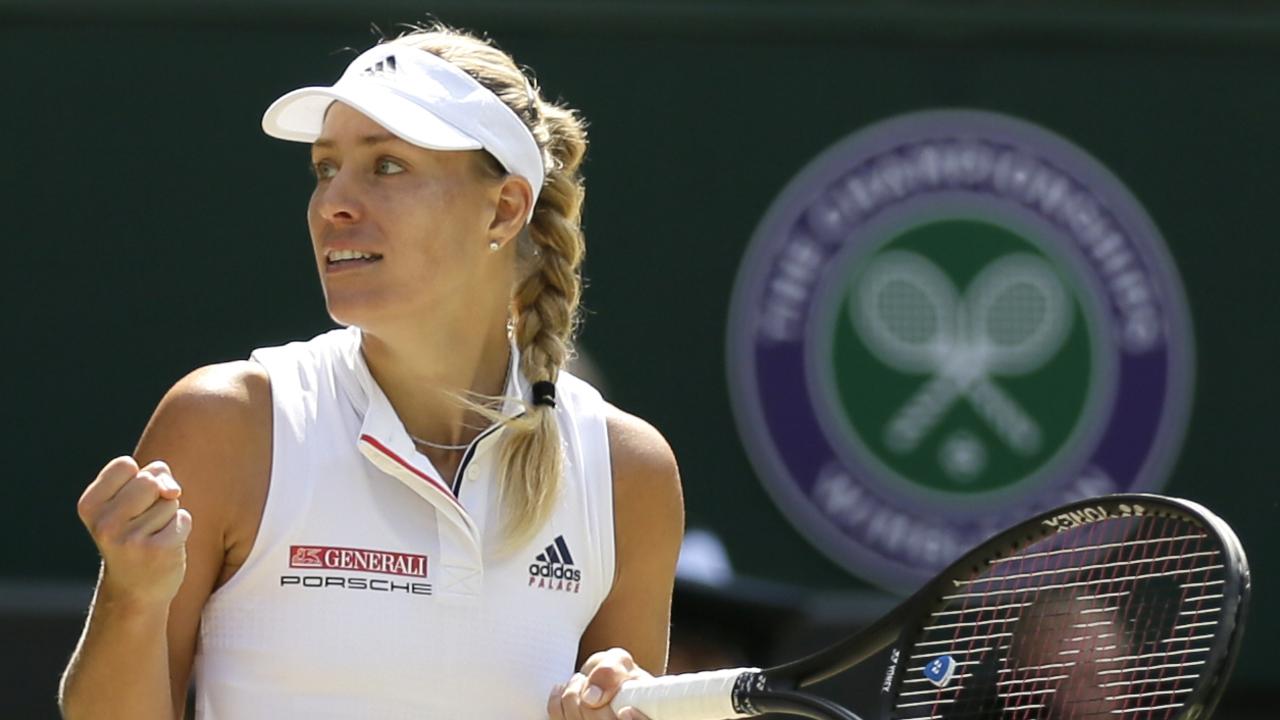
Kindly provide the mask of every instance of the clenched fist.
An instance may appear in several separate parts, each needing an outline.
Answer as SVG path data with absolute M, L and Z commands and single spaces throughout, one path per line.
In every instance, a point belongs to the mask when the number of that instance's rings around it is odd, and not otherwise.
M 123 456 L 110 461 L 83 493 L 78 504 L 78 513 L 105 561 L 101 589 L 138 603 L 167 605 L 176 594 L 184 576 L 186 563 L 185 545 L 190 533 L 192 519 L 188 512 L 180 508 L 181 489 L 164 462 L 156 461 L 140 469 L 133 457 Z

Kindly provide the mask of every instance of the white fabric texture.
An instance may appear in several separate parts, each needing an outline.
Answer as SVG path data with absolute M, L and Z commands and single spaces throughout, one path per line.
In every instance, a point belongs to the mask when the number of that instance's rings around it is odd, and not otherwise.
M 548 690 L 574 673 L 579 638 L 612 587 L 614 569 L 612 481 L 603 399 L 590 385 L 564 372 L 558 377 L 556 413 L 566 458 L 560 496 L 549 521 L 530 544 L 502 555 L 496 488 L 500 430 L 491 430 L 474 443 L 457 479 L 443 479 L 415 446 L 362 359 L 359 330 L 348 328 L 326 333 L 310 341 L 257 350 L 252 355 L 269 373 L 273 400 L 273 458 L 269 492 L 256 541 L 243 567 L 210 598 L 203 613 L 196 659 L 197 717 L 203 720 L 250 720 L 258 718 L 458 718 L 495 719 L 544 718 Z M 529 397 L 514 354 L 507 395 Z

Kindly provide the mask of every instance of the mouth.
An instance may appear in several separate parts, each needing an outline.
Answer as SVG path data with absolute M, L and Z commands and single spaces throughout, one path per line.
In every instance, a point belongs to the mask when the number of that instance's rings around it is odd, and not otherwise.
M 383 259 L 380 254 L 357 250 L 328 250 L 325 254 L 325 265 L 327 270 L 336 270 L 346 268 L 352 268 L 370 265 Z

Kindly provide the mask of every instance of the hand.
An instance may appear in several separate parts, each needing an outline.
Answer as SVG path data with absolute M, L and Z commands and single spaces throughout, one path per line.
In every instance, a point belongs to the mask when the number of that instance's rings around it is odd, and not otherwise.
M 551 720 L 638 720 L 649 720 L 635 708 L 625 708 L 615 716 L 609 704 L 624 681 L 636 678 L 647 678 L 652 676 L 636 664 L 628 651 L 618 648 L 592 654 L 570 681 L 552 689 L 547 708 Z
M 179 505 L 181 489 L 165 463 L 156 461 L 140 469 L 133 457 L 123 456 L 110 461 L 83 493 L 77 506 L 79 515 L 103 557 L 104 567 L 101 589 L 112 597 L 149 605 L 168 604 L 176 594 L 184 576 L 186 563 L 185 544 L 191 529 L 191 515 Z

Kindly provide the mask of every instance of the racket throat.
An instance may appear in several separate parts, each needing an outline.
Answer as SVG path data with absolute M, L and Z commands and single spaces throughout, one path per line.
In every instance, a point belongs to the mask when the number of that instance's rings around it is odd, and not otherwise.
M 767 690 L 753 694 L 751 715 L 758 715 L 768 713 L 777 713 L 810 718 L 814 720 L 862 720 L 859 716 L 834 702 L 818 696 L 797 692 L 778 690 Z
M 760 694 L 765 694 L 774 690 L 769 680 L 762 672 L 744 672 L 736 679 L 732 692 L 732 703 L 736 713 L 752 716 L 762 714 L 768 710 L 760 710 L 756 708 L 753 699 Z

